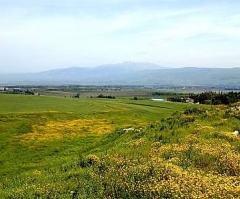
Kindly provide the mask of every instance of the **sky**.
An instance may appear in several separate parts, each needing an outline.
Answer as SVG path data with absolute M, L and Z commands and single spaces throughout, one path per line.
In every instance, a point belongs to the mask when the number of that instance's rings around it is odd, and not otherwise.
M 0 73 L 25 72 L 36 72 L 59 68 L 63 68 L 75 66 L 84 67 L 91 67 L 113 63 L 120 63 L 125 61 L 142 62 L 149 62 L 168 67 L 240 67 L 240 0 L 234 0 L 0 0 Z

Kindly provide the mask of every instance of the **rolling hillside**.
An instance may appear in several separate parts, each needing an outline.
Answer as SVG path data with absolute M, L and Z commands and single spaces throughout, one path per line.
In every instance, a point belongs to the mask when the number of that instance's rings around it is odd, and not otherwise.
M 54 97 L 39 96 L 7 95 L 1 94 L 0 120 L 1 134 L 0 146 L 2 151 L 0 155 L 0 198 L 22 198 L 26 199 L 37 198 L 88 199 L 103 198 L 160 198 L 170 198 L 174 199 L 183 198 L 193 199 L 204 198 L 239 198 L 240 194 L 239 180 L 240 172 L 240 138 L 238 134 L 240 127 L 239 121 L 240 115 L 239 110 L 225 106 L 211 106 L 184 104 L 165 102 L 155 102 L 148 100 L 141 100 L 119 99 L 115 100 L 103 99 L 70 99 Z M 237 103 L 234 107 L 238 107 Z

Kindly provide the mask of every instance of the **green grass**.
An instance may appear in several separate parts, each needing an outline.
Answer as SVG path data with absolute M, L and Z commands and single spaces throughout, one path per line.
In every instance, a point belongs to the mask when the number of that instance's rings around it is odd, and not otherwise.
M 159 103 L 148 100 L 135 101 L 128 99 L 119 99 L 115 100 L 101 99 L 78 99 L 38 96 L 12 95 L 0 95 L 0 100 L 1 104 L 0 111 L 0 116 L 1 136 L 0 147 L 2 152 L 0 155 L 0 178 L 10 177 L 30 170 L 43 168 L 50 166 L 56 166 L 67 160 L 69 161 L 81 151 L 94 147 L 94 142 L 98 142 L 103 136 L 99 135 L 83 136 L 71 138 L 70 136 L 60 140 L 48 140 L 41 142 L 34 140 L 22 142 L 22 135 L 29 133 L 33 131 L 33 126 L 44 126 L 48 121 L 57 122 L 64 122 L 79 119 L 105 119 L 113 126 L 113 130 L 133 126 L 138 127 L 145 126 L 149 123 L 153 123 L 171 114 L 175 111 L 183 108 L 181 104 L 167 103 Z
M 38 96 L 8 95 L 0 95 L 0 131 L 1 135 L 0 144 L 1 151 L 0 158 L 0 198 L 112 198 L 223 198 L 238 198 L 240 194 L 239 184 L 240 166 L 240 138 L 231 134 L 235 130 L 240 130 L 239 121 L 240 113 L 223 106 L 209 106 L 162 102 L 155 102 L 148 100 L 134 100 L 125 98 L 113 100 L 109 99 L 79 99 Z M 125 127 L 133 127 L 135 130 L 125 131 Z

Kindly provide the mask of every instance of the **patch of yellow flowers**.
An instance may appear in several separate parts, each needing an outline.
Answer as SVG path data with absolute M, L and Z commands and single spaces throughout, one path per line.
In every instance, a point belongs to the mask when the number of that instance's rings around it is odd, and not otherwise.
M 98 135 L 108 133 L 114 130 L 114 129 L 113 125 L 108 122 L 107 120 L 103 119 L 75 119 L 77 120 L 55 121 L 50 121 L 46 123 L 47 124 L 41 126 L 39 125 L 34 125 L 33 127 L 33 131 L 22 135 L 17 137 L 20 138 L 22 142 L 35 141 L 39 142 L 44 141 L 60 139 L 78 137 L 76 136 Z

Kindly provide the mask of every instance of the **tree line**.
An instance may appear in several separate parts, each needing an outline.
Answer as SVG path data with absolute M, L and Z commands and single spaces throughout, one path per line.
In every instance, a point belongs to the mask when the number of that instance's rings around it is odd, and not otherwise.
M 239 100 L 240 102 L 240 92 L 226 92 L 228 93 L 219 92 L 207 91 L 209 92 L 205 92 L 197 94 L 189 93 L 189 98 L 184 98 L 174 97 L 168 98 L 169 101 L 182 102 L 186 102 L 186 100 L 191 99 L 195 102 L 193 103 L 207 104 L 211 104 L 215 105 L 222 104 L 226 104 L 226 105 L 238 102 Z

